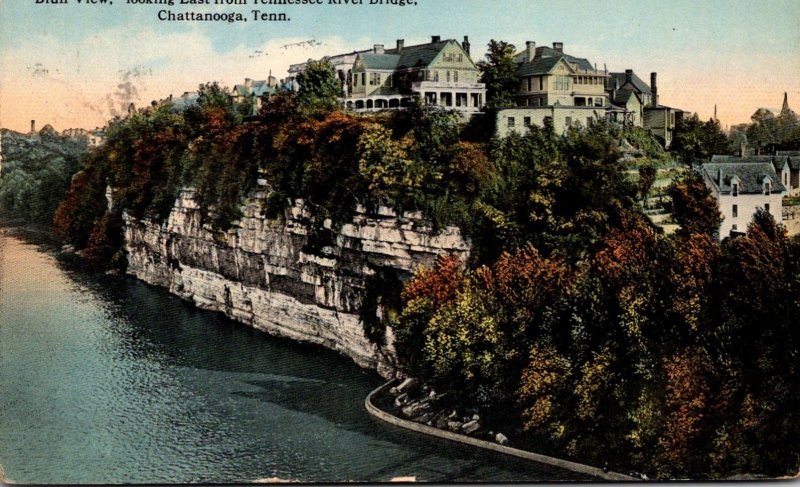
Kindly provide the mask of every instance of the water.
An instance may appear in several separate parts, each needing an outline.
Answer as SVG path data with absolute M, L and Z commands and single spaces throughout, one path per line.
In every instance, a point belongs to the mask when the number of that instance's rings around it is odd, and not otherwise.
M 374 373 L 359 369 L 349 359 L 327 350 L 269 336 L 214 313 L 198 310 L 163 291 L 127 277 L 113 277 L 82 270 L 79 260 L 60 257 L 44 244 L 21 240 L 0 228 L 0 463 L 8 480 L 25 483 L 120 483 L 251 482 L 262 478 L 309 482 L 386 481 L 398 476 L 414 476 L 423 481 L 524 481 L 576 478 L 567 473 L 396 429 L 371 418 L 362 407 L 365 395 L 382 382 Z

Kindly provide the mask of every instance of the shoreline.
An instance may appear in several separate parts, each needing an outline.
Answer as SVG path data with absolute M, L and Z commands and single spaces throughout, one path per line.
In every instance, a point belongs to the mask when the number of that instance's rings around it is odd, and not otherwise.
M 514 448 L 460 434 L 455 433 L 419 423 L 399 418 L 379 408 L 372 403 L 372 399 L 382 394 L 397 381 L 391 380 L 367 394 L 364 402 L 367 412 L 373 417 L 392 425 L 419 433 L 500 453 L 585 475 L 601 480 L 614 482 L 625 481 L 642 481 L 634 477 L 578 463 Z

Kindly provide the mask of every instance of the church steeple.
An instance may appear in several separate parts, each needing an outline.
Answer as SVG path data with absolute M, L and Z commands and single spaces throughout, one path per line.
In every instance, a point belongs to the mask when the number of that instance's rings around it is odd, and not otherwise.
M 781 114 L 788 114 L 790 110 L 788 103 L 788 95 L 786 91 L 784 94 L 783 106 L 782 104 Z

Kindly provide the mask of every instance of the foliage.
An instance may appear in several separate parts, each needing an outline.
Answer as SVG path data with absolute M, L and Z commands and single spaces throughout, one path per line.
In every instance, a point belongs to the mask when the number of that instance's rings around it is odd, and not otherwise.
M 692 117 L 684 117 L 678 120 L 675 127 L 672 144 L 670 149 L 679 159 L 683 164 L 690 165 L 707 162 L 712 155 L 718 155 L 733 154 L 735 149 L 729 139 L 722 131 L 718 121 L 713 118 L 703 123 L 695 113 Z
M 481 82 L 486 84 L 487 96 L 487 106 L 492 107 L 515 106 L 514 96 L 517 90 L 519 82 L 516 73 L 517 66 L 514 60 L 516 49 L 514 45 L 506 42 L 492 39 L 489 43 L 486 59 L 478 62 L 478 67 L 481 72 Z
M 29 136 L 3 130 L 3 166 L 0 181 L 0 212 L 5 217 L 20 219 L 30 223 L 49 224 L 61 199 L 64 198 L 72 177 L 81 169 L 81 159 L 86 153 L 86 143 L 43 131 L 39 136 Z
M 341 84 L 336 76 L 335 70 L 327 59 L 322 60 L 310 61 L 305 71 L 298 75 L 297 80 L 300 85 L 298 100 L 300 106 L 304 109 L 310 112 L 333 110 L 338 104 L 337 97 L 343 96 Z
M 670 185 L 667 191 L 672 201 L 673 218 L 680 226 L 679 233 L 683 235 L 696 234 L 705 234 L 713 237 L 718 231 L 722 217 L 716 200 L 713 196 L 700 175 L 694 172 L 686 175 L 682 178 L 677 180 Z

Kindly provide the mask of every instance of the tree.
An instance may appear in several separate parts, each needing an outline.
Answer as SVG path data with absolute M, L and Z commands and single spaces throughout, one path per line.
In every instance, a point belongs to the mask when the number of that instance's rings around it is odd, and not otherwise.
M 486 83 L 487 93 L 487 105 L 491 107 L 514 106 L 514 95 L 517 91 L 518 81 L 516 71 L 517 67 L 514 58 L 516 49 L 514 45 L 503 41 L 496 41 L 494 39 L 489 42 L 485 61 L 478 62 L 478 67 L 481 72 L 481 82 Z
M 716 201 L 700 175 L 696 173 L 690 173 L 683 178 L 674 182 L 668 187 L 667 191 L 672 200 L 673 210 L 673 217 L 681 227 L 678 232 L 683 235 L 698 233 L 713 236 L 718 233 L 721 220 L 721 214 Z
M 326 58 L 321 60 L 310 61 L 305 71 L 299 74 L 297 80 L 300 85 L 300 89 L 298 95 L 298 100 L 303 107 L 313 112 L 321 110 L 325 111 L 333 109 L 338 106 L 337 98 L 343 95 L 341 84 L 337 78 L 334 68 Z
M 681 162 L 687 165 L 692 165 L 696 163 L 707 162 L 711 156 L 716 154 L 720 155 L 731 154 L 735 151 L 731 142 L 722 130 L 717 120 L 712 119 L 703 123 L 695 113 L 692 117 L 680 119 L 676 124 L 672 144 L 670 150 L 678 156 Z

